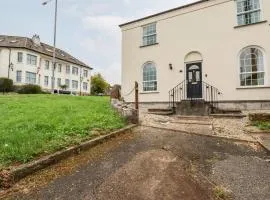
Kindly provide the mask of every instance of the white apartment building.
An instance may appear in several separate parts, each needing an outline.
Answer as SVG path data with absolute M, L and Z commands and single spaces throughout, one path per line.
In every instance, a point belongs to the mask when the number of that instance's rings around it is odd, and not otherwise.
M 15 85 L 34 84 L 41 86 L 42 89 L 46 91 L 51 91 L 52 87 L 53 67 L 52 59 L 53 55 L 53 47 L 49 45 L 40 42 L 40 39 L 38 35 L 34 35 L 32 39 L 24 37 L 10 36 L 0 35 L 0 77 L 6 77 L 12 79 Z M 54 86 L 55 92 L 62 90 L 61 86 L 65 85 L 66 87 L 65 92 L 86 95 L 90 94 L 91 80 L 91 72 L 92 68 L 72 56 L 64 51 L 56 48 L 56 63 L 54 76 L 55 78 Z

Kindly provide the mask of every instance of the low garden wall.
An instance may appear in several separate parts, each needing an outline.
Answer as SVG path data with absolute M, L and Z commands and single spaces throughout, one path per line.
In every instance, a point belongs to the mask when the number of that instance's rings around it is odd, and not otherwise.
M 128 120 L 128 122 L 135 124 L 138 124 L 139 120 L 138 119 L 138 111 L 132 107 L 133 106 L 117 99 L 113 99 L 112 97 L 111 102 L 111 104 L 115 110 L 123 116 Z

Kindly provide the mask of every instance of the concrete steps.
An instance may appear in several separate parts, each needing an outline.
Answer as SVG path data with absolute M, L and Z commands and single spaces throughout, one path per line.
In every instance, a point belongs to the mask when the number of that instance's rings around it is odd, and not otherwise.
M 164 116 L 169 115 L 173 115 L 174 114 L 172 109 L 167 108 L 169 109 L 161 109 L 157 108 L 159 109 L 148 109 L 148 114 L 162 115 L 166 115 Z
M 247 116 L 243 114 L 232 114 L 234 113 L 230 114 L 232 113 L 229 113 L 225 114 L 210 114 L 211 117 L 218 118 L 243 118 Z

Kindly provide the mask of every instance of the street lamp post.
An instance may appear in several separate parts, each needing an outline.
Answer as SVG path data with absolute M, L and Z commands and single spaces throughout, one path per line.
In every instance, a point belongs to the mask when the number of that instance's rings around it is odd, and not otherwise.
M 54 38 L 53 55 L 53 59 L 52 64 L 53 62 L 52 75 L 52 86 L 51 91 L 52 89 L 51 93 L 54 94 L 55 81 L 55 77 L 56 61 L 56 41 L 57 25 L 57 18 L 58 4 L 58 0 L 55 0 L 55 9 L 54 26 Z M 44 4 L 44 6 L 48 4 L 48 3 L 52 1 L 53 0 L 49 0 L 42 3 L 43 6 Z

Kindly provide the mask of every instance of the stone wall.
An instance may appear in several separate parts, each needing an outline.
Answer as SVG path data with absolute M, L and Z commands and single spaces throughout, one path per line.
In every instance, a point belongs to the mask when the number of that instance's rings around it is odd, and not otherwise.
M 124 102 L 117 99 L 111 99 L 111 105 L 112 105 L 114 109 L 116 109 L 118 113 L 119 113 L 128 120 L 128 122 L 135 124 L 138 124 L 139 120 L 138 121 L 138 116 L 139 118 L 137 110 L 131 105 L 133 104 L 128 104 Z

